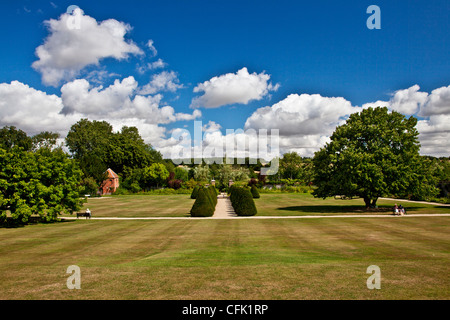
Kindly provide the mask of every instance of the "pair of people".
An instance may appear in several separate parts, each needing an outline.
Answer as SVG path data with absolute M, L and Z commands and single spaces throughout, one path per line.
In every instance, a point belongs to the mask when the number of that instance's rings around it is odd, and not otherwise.
M 404 207 L 402 205 L 398 206 L 399 205 L 395 204 L 394 209 L 394 215 L 405 215 L 406 212 Z

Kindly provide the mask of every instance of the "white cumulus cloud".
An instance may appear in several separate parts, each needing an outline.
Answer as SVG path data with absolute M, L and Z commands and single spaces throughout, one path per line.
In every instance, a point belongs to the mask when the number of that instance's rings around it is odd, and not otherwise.
M 245 124 L 246 129 L 252 128 L 257 130 L 262 129 L 279 129 L 281 135 L 285 136 L 296 135 L 317 135 L 315 134 L 327 135 L 331 134 L 336 126 L 340 124 L 347 115 L 361 110 L 358 108 L 352 107 L 351 103 L 342 97 L 324 97 L 318 94 L 291 94 L 283 100 L 273 105 L 257 109 L 247 120 Z
M 407 89 L 398 90 L 394 93 L 389 101 L 378 101 L 364 104 L 362 108 L 375 107 L 381 107 L 386 106 L 391 110 L 399 112 L 406 115 L 412 115 L 417 113 L 426 101 L 429 93 L 424 92 L 420 92 L 420 87 L 416 84 Z
M 0 127 L 7 126 L 15 126 L 32 135 L 45 131 L 58 132 L 62 138 L 66 136 L 71 126 L 82 118 L 87 118 L 91 120 L 104 120 L 110 123 L 115 130 L 120 130 L 122 126 L 133 126 L 137 127 L 144 141 L 155 146 L 166 145 L 166 129 L 163 125 L 178 121 L 189 121 L 201 117 L 201 110 L 194 110 L 193 114 L 176 112 L 173 107 L 166 105 L 161 106 L 161 95 L 145 96 L 135 94 L 138 84 L 132 76 L 121 80 L 117 80 L 111 85 L 105 88 L 101 86 L 92 86 L 86 79 L 78 79 L 65 84 L 61 89 L 61 97 L 40 91 L 18 81 L 14 81 L 10 83 L 0 83 Z
M 63 135 L 67 132 L 71 125 L 79 119 L 79 115 L 65 116 L 60 113 L 63 107 L 62 99 L 55 95 L 49 95 L 45 92 L 34 89 L 18 81 L 13 81 L 10 84 L 6 83 L 0 83 L 0 127 L 7 126 L 14 126 L 31 134 L 36 134 L 42 131 L 50 131 L 57 132 Z
M 149 94 L 153 94 L 164 91 L 174 92 L 179 89 L 184 87 L 179 81 L 177 74 L 173 71 L 167 72 L 169 71 L 164 71 L 153 75 L 150 82 L 144 86 L 140 89 L 139 93 L 144 95 Z
M 153 56 L 156 56 L 157 54 L 157 50 L 154 46 L 154 41 L 150 39 L 149 41 L 148 39 L 147 46 L 152 53 Z
M 247 104 L 253 100 L 259 100 L 268 95 L 270 91 L 276 91 L 280 85 L 273 85 L 269 81 L 271 76 L 264 73 L 259 74 L 255 73 L 250 74 L 245 66 L 236 73 L 230 73 L 215 77 L 209 80 L 199 84 L 194 89 L 195 93 L 202 93 L 204 94 L 193 99 L 191 105 L 192 109 L 201 107 L 208 108 L 216 108 L 222 106 L 236 103 L 241 104 Z
M 136 94 L 138 83 L 131 75 L 121 81 L 116 79 L 114 83 L 108 87 L 104 88 L 102 86 L 92 87 L 89 82 L 84 79 L 78 79 L 64 85 L 61 89 L 61 96 L 64 106 L 62 113 L 69 114 L 75 112 L 97 117 L 105 117 L 111 119 L 120 119 L 139 118 L 150 124 L 166 124 L 177 121 L 184 120 L 191 120 L 201 116 L 201 112 L 197 110 L 191 114 L 180 113 L 176 113 L 173 107 L 169 106 L 161 106 L 162 94 L 157 94 L 152 96 Z
M 36 54 L 39 59 L 32 64 L 33 68 L 41 73 L 43 82 L 48 85 L 54 86 L 58 86 L 62 80 L 70 80 L 77 76 L 82 69 L 90 65 L 98 65 L 100 61 L 105 58 L 113 58 L 119 60 L 127 59 L 130 54 L 137 55 L 143 54 L 142 50 L 130 40 L 125 39 L 125 35 L 131 30 L 131 26 L 127 24 L 114 19 L 110 19 L 100 22 L 77 9 L 72 14 L 66 13 L 62 14 L 58 19 L 51 19 L 45 22 L 50 34 L 45 40 L 43 44 L 36 48 Z
M 426 101 L 423 105 L 419 113 L 420 115 L 425 116 L 438 115 L 442 114 L 449 115 L 450 113 L 450 86 L 438 88 L 432 91 L 430 95 L 428 96 Z
M 350 114 L 361 111 L 361 108 L 353 107 L 350 102 L 341 97 L 324 97 L 318 94 L 291 94 L 287 97 L 274 105 L 257 109 L 247 120 L 244 128 L 257 130 L 266 129 L 278 129 L 280 136 L 279 142 L 282 152 L 296 151 L 303 156 L 311 156 L 325 144 L 337 126 L 343 124 Z
M 426 119 L 418 121 L 417 128 L 419 132 L 419 139 L 421 143 L 421 153 L 424 154 L 438 156 L 449 156 L 450 144 L 450 86 L 434 89 L 424 102 L 418 114 Z

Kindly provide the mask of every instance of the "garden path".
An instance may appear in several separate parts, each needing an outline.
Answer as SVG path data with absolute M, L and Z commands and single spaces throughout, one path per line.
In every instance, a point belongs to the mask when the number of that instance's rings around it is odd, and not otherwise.
M 231 204 L 231 203 L 230 199 L 226 196 L 227 195 L 223 193 L 218 196 L 217 202 L 213 216 L 213 218 L 221 218 L 219 219 L 237 217 L 237 216 Z

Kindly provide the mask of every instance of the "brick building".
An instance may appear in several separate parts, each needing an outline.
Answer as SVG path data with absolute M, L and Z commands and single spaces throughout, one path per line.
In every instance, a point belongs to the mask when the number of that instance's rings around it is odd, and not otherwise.
M 119 186 L 119 177 L 112 169 L 108 168 L 106 172 L 108 177 L 104 180 L 99 189 L 99 193 L 102 195 L 106 195 L 111 194 L 115 192 Z

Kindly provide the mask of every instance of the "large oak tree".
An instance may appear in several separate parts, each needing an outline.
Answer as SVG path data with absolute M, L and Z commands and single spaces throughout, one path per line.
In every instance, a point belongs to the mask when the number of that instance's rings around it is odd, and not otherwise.
M 315 170 L 314 183 L 318 188 L 314 191 L 314 196 L 324 198 L 329 196 L 342 195 L 349 197 L 359 196 L 363 198 L 367 208 L 376 206 L 377 198 L 389 195 L 401 197 L 421 197 L 432 195 L 436 191 L 430 180 L 428 170 L 419 154 L 420 145 L 418 140 L 417 119 L 412 116 L 408 118 L 395 111 L 390 112 L 386 107 L 367 108 L 359 113 L 352 114 L 344 125 L 338 126 L 325 147 L 315 153 L 313 161 Z

